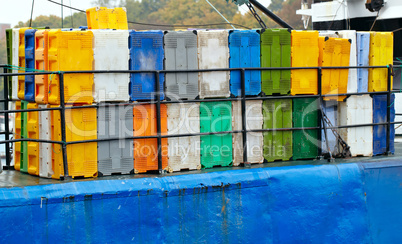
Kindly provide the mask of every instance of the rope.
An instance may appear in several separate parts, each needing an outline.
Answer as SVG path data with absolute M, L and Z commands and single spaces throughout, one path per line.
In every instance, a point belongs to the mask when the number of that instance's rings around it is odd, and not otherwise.
M 50 86 L 51 88 L 53 78 L 55 74 L 61 74 L 61 71 L 51 71 L 41 70 L 30 68 L 23 67 L 11 65 L 8 65 L 8 67 L 6 67 L 6 69 L 22 71 L 27 72 L 51 72 L 49 79 L 48 92 L 49 95 L 50 93 Z
M 213 6 L 215 5 L 212 5 L 208 0 L 204 0 L 221 16 L 229 25 L 231 25 L 234 30 L 236 30 L 236 29 L 222 14 Z
M 30 19 L 29 27 L 31 27 L 32 23 L 33 12 L 34 6 L 34 0 L 32 0 L 31 14 Z

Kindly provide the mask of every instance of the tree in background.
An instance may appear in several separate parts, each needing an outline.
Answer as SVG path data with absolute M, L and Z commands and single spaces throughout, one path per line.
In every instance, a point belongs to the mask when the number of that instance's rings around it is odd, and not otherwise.
M 184 25 L 193 25 L 196 29 L 198 25 L 213 23 L 226 23 L 224 19 L 205 1 L 183 0 L 171 0 L 166 2 L 165 6 L 157 11 L 150 14 L 149 17 L 157 23 L 175 24 Z M 229 4 L 225 1 L 219 0 L 209 0 L 228 20 L 232 20 L 234 16 L 238 10 L 236 4 Z M 230 28 L 230 25 L 225 24 L 221 25 L 217 25 L 211 26 L 208 28 Z M 202 26 L 198 28 L 205 28 L 209 26 Z
M 269 6 L 268 5 L 268 9 L 274 12 L 279 10 L 283 8 L 282 7 L 284 0 L 271 0 L 271 2 Z
M 300 30 L 304 29 L 302 20 L 301 19 L 302 16 L 296 14 L 296 10 L 301 9 L 300 0 L 287 0 L 287 1 L 283 3 L 282 9 L 275 13 L 295 29 Z
M 33 19 L 31 27 L 44 27 L 57 28 L 61 28 L 61 18 L 55 15 L 45 16 L 41 15 Z M 86 18 L 86 14 L 82 12 L 78 12 L 80 13 L 75 13 L 71 16 L 66 16 L 63 20 L 63 27 L 66 28 L 76 28 L 80 26 L 86 26 L 87 24 Z M 29 20 L 25 22 L 20 21 L 15 27 L 16 28 L 29 26 Z

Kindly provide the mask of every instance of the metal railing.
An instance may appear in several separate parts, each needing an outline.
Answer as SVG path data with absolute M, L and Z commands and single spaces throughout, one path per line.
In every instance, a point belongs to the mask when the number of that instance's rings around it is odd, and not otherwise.
M 392 65 L 384 66 L 347 66 L 325 67 L 298 67 L 264 68 L 227 68 L 211 69 L 189 70 L 151 70 L 147 71 L 117 70 L 67 71 L 51 72 L 52 71 L 41 72 L 7 73 L 9 65 L 0 65 L 4 72 L 0 74 L 4 79 L 4 95 L 5 99 L 0 100 L 5 105 L 3 110 L 0 114 L 5 114 L 5 140 L 0 142 L 0 144 L 6 144 L 6 165 L 3 169 L 13 169 L 10 165 L 11 158 L 10 151 L 10 143 L 21 142 L 25 141 L 30 142 L 61 144 L 62 149 L 64 173 L 64 177 L 69 177 L 67 158 L 67 146 L 73 144 L 95 142 L 119 140 L 149 139 L 152 138 L 157 139 L 158 171 L 161 174 L 165 172 L 162 166 L 162 138 L 184 137 L 233 133 L 241 133 L 243 142 L 243 161 L 244 165 L 249 165 L 247 151 L 247 132 L 254 132 L 293 131 L 300 130 L 318 130 L 318 137 L 321 141 L 322 135 L 321 133 L 324 129 L 325 135 L 327 130 L 332 129 L 349 128 L 382 125 L 386 125 L 386 153 L 390 154 L 390 131 L 391 125 L 398 124 L 402 124 L 402 122 L 391 122 L 391 103 L 390 105 L 392 90 L 391 85 Z M 86 140 L 66 142 L 66 122 L 65 111 L 69 109 L 88 108 L 95 108 L 111 106 L 134 106 L 142 104 L 156 104 L 156 122 L 157 132 L 155 136 L 144 136 L 114 137 L 102 139 Z M 97 74 L 104 73 L 127 73 L 131 74 L 142 73 L 153 73 L 155 77 L 156 99 L 144 102 L 115 103 L 111 104 L 104 103 L 100 104 L 66 107 L 64 92 L 64 74 L 77 74 L 79 73 Z M 217 132 L 162 135 L 161 128 L 161 104 L 186 103 L 213 102 L 218 102 L 221 101 L 241 101 L 241 130 L 223 131 Z M 241 75 L 241 96 L 237 98 L 222 98 L 160 101 L 160 74 L 176 73 L 207 72 L 218 72 L 220 71 L 240 71 Z M 314 127 L 282 128 L 246 130 L 247 119 L 245 115 L 246 109 L 246 101 L 258 100 L 285 99 L 293 99 L 295 98 L 318 98 L 318 126 Z M 368 94 L 387 94 L 387 122 L 326 127 L 321 118 L 323 98 L 337 96 L 365 95 Z M 246 97 L 245 90 L 245 72 L 254 70 L 261 71 L 286 70 L 310 70 L 313 69 L 317 70 L 317 79 L 318 95 L 304 95 L 262 96 Z M 9 98 L 7 77 L 18 76 L 23 75 L 59 75 L 59 85 L 60 107 L 31 109 L 9 110 L 8 106 Z M 326 69 L 368 69 L 366 68 L 381 69 L 387 69 L 387 91 L 377 92 L 344 93 L 334 94 L 322 94 L 322 71 Z M 10 140 L 9 121 L 9 114 L 14 113 L 44 111 L 52 111 L 55 110 L 60 110 L 61 141 L 35 139 L 23 138 Z M 321 147 L 317 147 L 319 151 L 318 155 L 322 156 Z

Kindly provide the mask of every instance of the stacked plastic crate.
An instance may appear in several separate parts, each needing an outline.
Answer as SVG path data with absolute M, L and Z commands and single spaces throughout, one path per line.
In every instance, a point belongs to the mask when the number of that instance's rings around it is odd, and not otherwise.
M 66 31 L 58 30 L 48 30 L 47 36 L 44 40 L 43 51 L 48 57 L 44 56 L 45 67 L 47 66 L 49 71 L 54 71 L 56 74 L 49 75 L 47 79 L 47 85 L 44 79 L 37 79 L 37 87 L 41 87 L 36 93 L 36 101 L 46 101 L 46 96 L 50 107 L 60 107 L 60 76 L 57 75 L 58 71 L 68 71 L 93 70 L 93 36 L 92 32 L 81 30 L 70 30 Z M 79 108 L 83 105 L 92 105 L 93 101 L 93 74 L 83 73 L 74 74 L 72 73 L 63 74 L 64 87 L 63 88 L 66 107 L 65 117 L 66 142 L 96 139 L 96 108 Z M 74 178 L 79 177 L 97 177 L 97 147 L 96 142 L 90 142 L 88 143 L 83 143 L 67 145 L 67 160 L 69 175 Z M 60 144 L 53 144 L 51 147 L 51 160 L 45 160 L 52 163 L 52 178 L 60 178 L 64 173 L 62 148 Z M 50 137 L 52 140 L 61 141 L 61 122 L 60 111 L 54 110 L 50 112 Z M 43 175 L 51 175 L 49 171 Z M 41 121 L 47 118 L 41 116 Z M 46 135 L 46 133 L 40 133 L 40 135 Z M 43 94 L 47 90 L 47 95 Z M 80 154 L 72 152 L 82 152 Z M 44 164 L 44 160 L 40 165 Z
M 315 67 L 319 66 L 319 46 L 318 44 L 319 36 L 317 31 L 292 31 L 291 46 L 291 67 Z M 293 128 L 318 127 L 319 123 L 318 116 L 319 100 L 315 98 L 293 98 Z M 318 149 L 321 145 L 318 136 L 318 131 L 315 129 L 310 129 L 306 130 L 297 130 L 293 131 L 293 159 L 308 159 L 318 157 Z M 318 83 L 317 70 L 313 69 L 299 69 L 291 71 L 291 95 L 314 95 L 318 94 Z
M 129 102 L 129 94 L 128 90 L 129 78 L 129 73 L 94 73 L 94 88 L 93 92 L 94 102 L 98 105 L 97 110 L 96 137 L 102 141 L 97 141 L 97 169 L 99 176 L 117 174 L 128 174 L 133 173 L 134 169 L 133 162 L 133 144 L 131 140 L 126 140 L 121 138 L 131 137 L 133 129 L 133 108 L 123 103 Z M 118 70 L 127 71 L 129 68 L 129 46 L 128 44 L 129 34 L 127 22 L 127 16 L 125 8 L 118 8 L 110 9 L 102 7 L 97 7 L 86 10 L 88 27 L 93 34 L 93 57 L 94 70 L 101 71 Z M 113 138 L 115 140 L 106 140 Z
M 258 68 L 261 66 L 260 51 L 260 31 L 256 30 L 231 30 L 229 33 L 229 54 L 230 52 L 229 65 L 230 68 Z M 244 146 L 242 133 L 232 133 L 233 143 L 233 165 L 237 166 L 242 163 L 263 163 L 263 139 L 262 132 L 247 132 L 247 162 L 244 162 L 243 157 Z M 245 101 L 245 118 L 247 130 L 261 130 L 263 122 L 262 111 L 262 101 Z M 244 96 L 256 96 L 261 94 L 261 72 L 257 70 L 244 70 Z M 242 97 L 242 87 L 241 83 L 242 77 L 242 72 L 236 70 L 230 72 L 230 89 L 232 97 Z M 241 101 L 232 101 L 232 129 L 238 131 L 242 131 L 242 110 Z
M 165 70 L 198 70 L 197 31 L 166 31 L 164 37 Z M 188 137 L 171 137 L 167 139 L 168 149 L 168 171 L 173 172 L 187 169 L 192 170 L 201 168 L 200 153 L 199 147 L 200 145 L 200 136 L 190 136 Z M 193 103 L 177 103 L 167 104 L 167 131 L 168 135 L 200 133 L 200 104 L 191 102 Z M 189 73 L 166 73 L 166 98 L 170 100 L 195 100 L 198 96 L 198 73 L 193 72 Z
M 355 81 L 348 85 L 349 76 L 355 73 L 350 74 L 351 70 L 345 69 L 323 69 L 321 78 L 322 86 L 321 91 L 323 95 L 337 95 L 335 96 L 329 96 L 323 97 L 322 106 L 324 112 L 333 125 L 337 126 L 337 117 L 338 103 L 344 100 L 347 96 L 340 96 L 335 94 L 343 94 L 348 92 L 348 89 L 356 91 Z M 350 53 L 351 47 L 352 39 L 328 37 L 319 37 L 319 66 L 324 67 L 329 67 L 334 66 L 338 67 L 345 66 L 349 66 L 351 51 Z M 321 141 L 322 141 L 321 147 L 323 152 L 331 151 L 333 153 L 338 153 L 338 144 L 337 139 L 330 129 L 322 133 Z
M 158 95 L 160 100 L 166 99 L 163 91 L 164 85 L 164 79 L 165 75 L 161 73 L 145 72 L 151 70 L 163 70 L 164 53 L 163 42 L 163 31 L 135 31 L 133 30 L 129 32 L 129 44 L 130 54 L 129 69 L 135 71 L 146 71 L 138 73 L 131 73 L 129 85 L 130 101 L 141 101 L 142 103 L 133 107 L 133 120 L 134 136 L 156 136 L 158 119 L 157 112 L 157 108 L 155 104 L 148 104 L 145 102 L 154 101 Z M 134 172 L 139 173 L 144 173 L 149 171 L 158 170 L 158 147 L 156 138 L 148 139 L 134 139 Z M 161 103 L 160 110 L 160 123 L 162 130 L 162 134 L 166 134 L 167 130 L 166 120 L 167 116 L 167 106 Z M 163 170 L 167 168 L 167 156 L 165 152 L 162 161 Z M 162 139 L 162 149 L 167 149 L 167 139 Z M 159 87 L 157 87 L 157 81 L 159 81 Z
M 264 132 L 264 145 L 263 152 L 265 160 L 268 162 L 283 160 L 288 160 L 293 156 L 292 147 L 292 131 L 278 130 L 276 129 L 292 128 L 292 99 L 268 99 L 263 102 L 263 116 L 264 120 L 263 129 L 271 129 L 272 131 Z M 287 29 L 267 29 L 261 35 L 261 67 L 265 68 L 270 67 L 279 68 L 291 66 L 291 32 Z M 291 70 L 266 70 L 262 72 L 262 96 L 269 96 L 289 95 L 291 87 Z
M 208 98 L 226 98 L 230 96 L 230 87 L 229 83 L 230 71 L 219 71 L 215 72 L 199 72 L 199 98 L 204 99 L 200 104 L 200 133 L 206 133 L 232 131 L 232 102 L 228 101 L 220 102 L 208 102 Z M 199 69 L 210 69 L 229 68 L 229 47 L 228 42 L 229 34 L 227 30 L 213 30 L 209 31 L 198 31 L 198 62 Z M 232 165 L 233 158 L 232 133 L 226 133 L 224 134 L 218 134 L 204 135 L 200 136 L 200 152 L 201 164 L 203 168 L 210 168 L 216 166 L 228 166 Z

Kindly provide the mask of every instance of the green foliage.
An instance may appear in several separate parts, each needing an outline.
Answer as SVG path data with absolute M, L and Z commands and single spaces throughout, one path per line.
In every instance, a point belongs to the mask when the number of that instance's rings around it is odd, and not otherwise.
M 55 15 L 46 16 L 42 15 L 41 15 L 37 17 L 32 21 L 32 27 L 44 27 L 57 28 L 61 28 L 61 18 Z M 80 13 L 74 13 L 71 18 L 71 16 L 66 16 L 63 21 L 63 27 L 66 28 L 77 28 L 80 26 L 85 26 L 87 25 L 86 18 L 86 14 L 82 12 L 78 12 Z M 25 27 L 29 26 L 29 20 L 25 22 L 20 21 L 15 27 L 16 28 L 21 27 Z
M 7 64 L 7 56 L 6 41 L 6 37 L 5 37 L 1 39 L 0 40 L 0 64 Z M 0 73 L 2 73 L 2 70 L 0 70 Z M 1 79 L 0 77 L 0 81 L 2 82 Z
M 138 30 L 157 29 L 180 29 L 168 26 L 157 26 L 160 25 L 187 25 L 197 28 L 232 28 L 228 25 L 196 26 L 205 24 L 225 22 L 213 8 L 204 0 L 96 0 L 91 2 L 93 6 L 117 7 L 125 7 L 127 11 L 127 17 L 130 22 L 138 22 L 152 24 L 157 24 L 154 26 L 129 23 L 129 28 Z M 209 0 L 230 22 L 246 26 L 250 28 L 261 28 L 250 12 L 242 14 L 238 11 L 238 6 L 231 0 Z M 267 7 L 284 20 L 297 29 L 303 29 L 301 16 L 296 15 L 296 10 L 300 8 L 300 0 L 271 0 L 271 4 Z M 51 28 L 61 28 L 61 21 L 60 17 L 53 15 L 48 16 L 39 16 L 33 20 L 32 27 L 39 27 L 49 26 Z M 65 16 L 64 21 L 64 28 L 76 28 L 80 26 L 87 25 L 85 13 L 73 13 L 73 21 L 70 16 Z M 257 11 L 269 28 L 275 28 L 279 27 L 278 25 L 258 10 Z M 29 21 L 21 22 L 15 27 L 22 27 L 29 26 Z M 236 1 L 238 5 L 242 1 Z M 186 26 L 181 29 L 186 29 Z
M 267 7 L 272 11 L 277 11 L 281 9 L 282 9 L 282 7 L 284 0 L 271 0 L 271 2 L 269 6 Z

